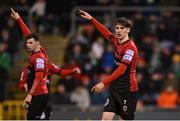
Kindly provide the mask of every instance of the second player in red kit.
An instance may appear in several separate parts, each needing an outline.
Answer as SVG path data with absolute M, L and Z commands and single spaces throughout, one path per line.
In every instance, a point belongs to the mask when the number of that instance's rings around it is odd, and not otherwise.
M 44 119 L 44 117 L 42 114 L 45 109 L 49 98 L 49 93 L 46 84 L 46 82 L 48 74 L 48 58 L 45 52 L 41 51 L 40 40 L 39 36 L 36 34 L 32 34 L 23 22 L 19 16 L 18 13 L 11 9 L 11 16 L 16 20 L 17 20 L 20 26 L 26 41 L 25 42 L 26 48 L 29 53 L 28 62 L 28 66 L 29 74 L 28 72 L 27 82 L 28 94 L 25 99 L 23 104 L 25 108 L 26 107 L 28 106 L 28 108 L 26 116 L 28 120 L 39 119 Z
M 90 21 L 97 29 L 102 35 L 105 39 L 106 39 L 112 44 L 114 48 L 115 58 L 115 62 L 117 66 L 113 73 L 106 78 L 100 83 L 94 86 L 92 89 L 93 92 L 98 93 L 106 86 L 109 86 L 109 96 L 104 106 L 103 114 L 102 116 L 102 120 L 112 120 L 115 114 L 119 115 L 122 119 L 127 120 L 133 120 L 134 118 L 134 113 L 136 109 L 137 99 L 138 86 L 136 78 L 136 67 L 138 60 L 138 51 L 136 46 L 133 40 L 129 39 L 129 33 L 132 25 L 131 21 L 123 17 L 120 18 L 115 21 L 115 35 L 110 32 L 105 26 L 100 23 L 88 13 L 82 10 L 79 10 L 79 12 L 80 16 Z

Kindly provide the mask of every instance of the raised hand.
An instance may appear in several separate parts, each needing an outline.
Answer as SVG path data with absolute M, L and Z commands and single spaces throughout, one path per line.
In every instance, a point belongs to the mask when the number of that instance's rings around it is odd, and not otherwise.
M 11 8 L 10 10 L 11 12 L 11 17 L 16 20 L 18 20 L 20 17 L 18 13 L 16 12 Z
M 77 13 L 82 17 L 86 19 L 91 20 L 93 17 L 88 13 L 80 9 L 78 9 Z

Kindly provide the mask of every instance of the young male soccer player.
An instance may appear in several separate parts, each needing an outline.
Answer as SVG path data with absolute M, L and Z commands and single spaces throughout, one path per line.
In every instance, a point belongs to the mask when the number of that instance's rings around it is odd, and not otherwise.
M 106 86 L 110 86 L 109 92 L 109 96 L 106 103 L 105 102 L 102 118 L 102 120 L 112 120 L 116 113 L 118 115 L 123 119 L 126 120 L 133 120 L 134 118 L 134 114 L 136 109 L 137 99 L 138 86 L 136 78 L 136 67 L 138 59 L 138 51 L 136 46 L 134 42 L 129 38 L 129 34 L 132 24 L 132 22 L 126 18 L 122 17 L 117 19 L 115 22 L 115 35 L 110 32 L 105 26 L 100 23 L 94 18 L 91 15 L 84 11 L 79 9 L 78 14 L 82 17 L 90 21 L 97 29 L 102 35 L 105 39 L 109 40 L 109 41 L 113 46 L 114 47 L 115 59 L 117 67 L 111 75 L 110 75 L 100 83 L 94 86 L 92 89 L 93 92 L 98 93 Z
M 56 66 L 48 61 L 46 67 L 48 69 L 46 81 L 46 85 L 49 92 L 49 84 L 47 83 L 50 78 L 50 75 L 54 73 L 55 74 L 61 74 L 63 76 L 71 75 L 75 73 L 80 73 L 80 69 L 79 68 L 75 68 L 71 70 L 67 69 L 61 69 Z M 12 8 L 11 10 L 11 14 L 12 18 L 13 18 L 18 21 L 18 23 L 22 31 L 25 38 L 39 39 L 37 35 L 36 34 L 32 34 L 28 28 L 24 23 L 17 12 L 15 12 Z M 32 79 L 28 79 L 32 77 L 31 71 L 28 64 L 28 67 L 25 67 L 22 74 L 24 74 L 23 75 L 20 82 L 19 87 L 21 88 L 25 88 L 29 93 L 29 87 L 28 89 L 26 88 L 30 86 L 29 85 L 30 81 L 32 81 Z M 43 108 L 45 108 L 46 114 L 43 118 L 42 115 L 43 114 L 38 113 L 38 117 L 37 114 L 35 117 L 31 116 L 28 116 L 28 114 L 27 115 L 27 119 L 49 119 L 50 115 L 50 111 L 47 111 L 47 107 L 50 107 L 45 105 Z M 39 52 L 43 53 L 46 58 L 48 58 L 44 48 L 41 47 L 40 44 L 37 44 L 38 52 Z M 31 101 L 30 101 L 26 103 L 30 103 L 30 107 L 28 109 L 28 113 L 33 112 L 34 111 L 30 111 L 31 107 Z M 26 44 L 27 49 L 31 49 L 32 49 L 32 43 L 30 43 L 28 48 L 28 45 Z M 34 54 L 34 52 L 33 50 L 29 50 L 30 55 Z M 25 82 L 26 79 L 26 84 Z M 47 97 L 49 97 L 48 95 Z M 42 107 L 40 108 L 42 109 Z M 42 112 L 42 110 L 40 111 Z

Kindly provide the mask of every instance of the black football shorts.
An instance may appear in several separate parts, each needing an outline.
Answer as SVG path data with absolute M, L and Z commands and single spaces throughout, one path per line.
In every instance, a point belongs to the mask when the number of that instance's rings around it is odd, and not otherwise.
M 132 120 L 134 119 L 134 115 L 136 108 L 138 97 L 138 93 L 136 92 L 124 92 L 120 93 L 116 91 L 117 92 L 110 92 L 109 97 L 107 99 L 106 103 L 105 103 L 103 112 L 113 112 L 121 117 L 122 119 L 127 120 Z

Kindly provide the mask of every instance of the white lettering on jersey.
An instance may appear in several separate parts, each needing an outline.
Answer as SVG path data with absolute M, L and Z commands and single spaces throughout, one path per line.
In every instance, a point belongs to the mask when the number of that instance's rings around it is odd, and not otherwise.
M 127 60 L 127 61 L 131 62 L 134 54 L 134 51 L 129 49 L 125 52 L 125 55 L 123 56 L 123 60 Z
M 133 56 L 134 55 L 134 51 L 129 49 L 127 49 L 126 54 L 129 55 Z
M 41 58 L 37 58 L 36 61 L 36 68 L 39 69 L 44 69 L 44 60 Z

